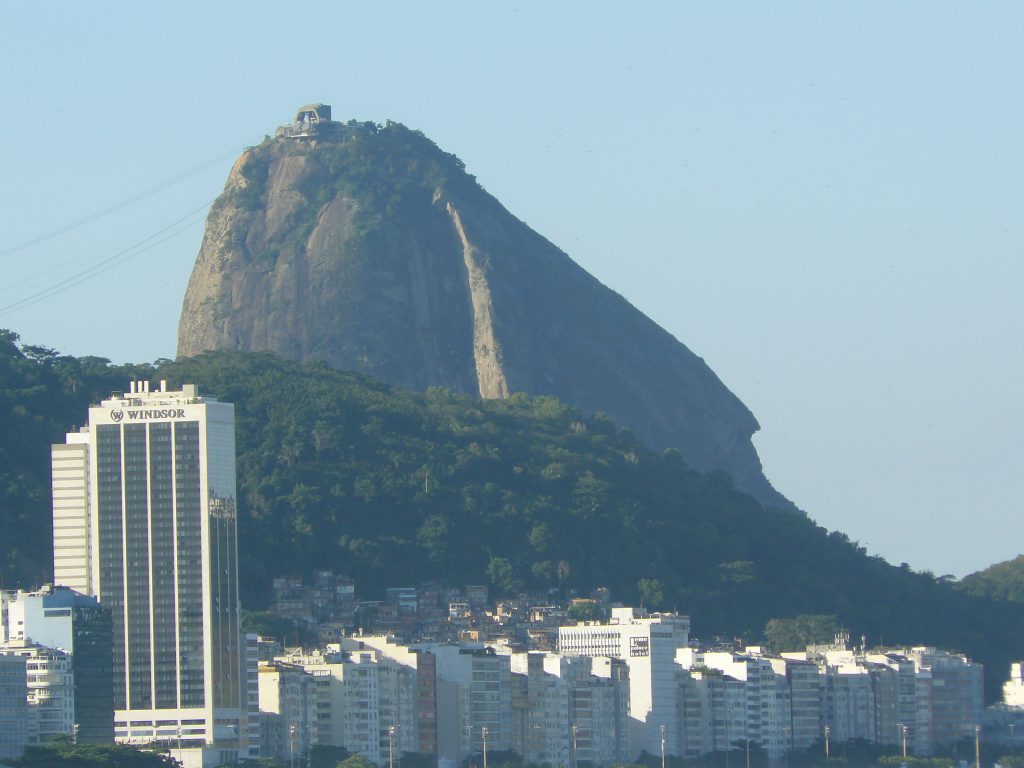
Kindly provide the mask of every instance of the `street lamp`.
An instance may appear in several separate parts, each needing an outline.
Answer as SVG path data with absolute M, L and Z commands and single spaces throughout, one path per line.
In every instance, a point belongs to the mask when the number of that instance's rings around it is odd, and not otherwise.
M 826 760 L 830 759 L 830 747 L 829 742 L 830 730 L 830 725 L 826 724 L 824 727 L 825 751 Z
M 745 737 L 746 747 L 746 768 L 750 768 L 750 741 L 749 737 Z
M 980 768 L 980 726 L 976 725 L 975 728 L 975 768 Z
M 572 748 L 572 768 L 577 768 L 577 744 L 578 726 L 574 723 L 571 727 L 571 734 L 572 740 L 571 744 Z
M 666 728 L 664 724 L 659 726 L 661 757 L 661 768 L 666 768 L 666 747 L 665 732 Z
M 291 724 L 289 727 L 290 763 L 290 768 L 295 768 L 294 753 L 294 744 L 296 732 L 297 730 L 295 725 Z
M 482 740 L 483 760 L 483 768 L 487 768 L 488 763 L 487 752 L 487 746 L 488 726 L 482 726 L 481 729 Z
M 470 768 L 472 768 L 472 730 L 473 726 L 470 724 L 465 726 L 467 735 L 467 756 L 469 760 Z
M 1015 741 L 1014 736 L 1016 724 L 1014 723 L 1009 723 L 1008 726 L 1010 733 L 1011 758 L 1011 762 L 1015 761 L 1014 760 L 1015 754 Z
M 784 766 L 788 768 L 788 760 L 792 742 L 791 735 L 791 728 L 786 726 L 783 727 L 784 739 Z
M 393 738 L 397 727 L 394 723 L 388 726 L 388 737 L 389 759 L 389 768 L 394 768 L 393 759 Z
M 907 733 L 908 727 L 905 723 L 900 723 L 899 728 L 901 733 L 902 743 L 902 756 L 904 760 L 907 758 Z

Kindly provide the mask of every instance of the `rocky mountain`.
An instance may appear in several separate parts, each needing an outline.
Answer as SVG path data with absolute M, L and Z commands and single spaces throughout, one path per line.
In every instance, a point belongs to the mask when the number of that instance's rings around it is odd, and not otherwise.
M 444 152 L 418 132 L 396 123 L 323 123 L 318 135 L 289 131 L 248 150 L 238 160 L 208 218 L 204 240 L 185 295 L 177 338 L 180 358 L 209 350 L 269 351 L 300 361 L 322 360 L 335 369 L 358 371 L 412 391 L 438 387 L 491 400 L 518 392 L 554 396 L 588 413 L 604 412 L 655 450 L 676 448 L 689 465 L 701 471 L 724 470 L 740 488 L 771 506 L 794 509 L 766 480 L 750 437 L 759 427 L 753 415 L 698 356 L 514 216 L 480 186 L 455 156 Z

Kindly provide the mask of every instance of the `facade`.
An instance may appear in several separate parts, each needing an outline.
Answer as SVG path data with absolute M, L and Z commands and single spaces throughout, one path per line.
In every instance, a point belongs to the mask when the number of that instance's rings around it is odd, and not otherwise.
M 138 745 L 162 741 L 185 749 L 179 756 L 188 763 L 222 763 L 248 756 L 248 722 L 245 697 L 244 651 L 239 629 L 235 488 L 234 406 L 199 396 L 193 384 L 171 392 L 162 381 L 158 390 L 150 391 L 149 382 L 133 382 L 130 390 L 89 408 L 88 426 L 67 436 L 65 445 L 53 447 L 55 552 L 55 582 L 95 595 L 112 616 L 115 740 Z
M 1003 703 L 1009 707 L 1024 707 L 1024 671 L 1022 663 L 1018 662 L 1011 663 L 1010 679 L 1003 686 Z
M 972 661 L 963 655 L 944 651 L 931 647 L 916 647 L 900 651 L 901 655 L 912 661 L 918 674 L 928 673 L 930 680 L 929 702 L 931 738 L 934 747 L 952 743 L 961 739 L 974 737 L 976 727 L 981 721 L 984 708 L 983 683 L 983 665 Z
M 0 647 L 0 655 L 19 657 L 25 660 L 26 688 L 24 692 L 28 709 L 28 745 L 45 745 L 61 737 L 71 737 L 74 732 L 74 689 L 71 656 L 63 651 L 29 643 L 17 643 Z
M 821 697 L 821 688 L 817 666 L 811 662 L 791 659 L 777 659 L 772 662 L 777 673 L 784 674 L 788 682 L 789 692 L 789 724 L 783 726 L 783 740 L 786 751 L 805 750 L 812 746 L 821 736 L 822 731 L 820 721 Z
M 482 754 L 485 740 L 489 751 L 504 751 L 512 748 L 512 700 L 510 656 L 495 653 L 494 649 L 472 644 L 458 645 L 428 645 L 421 648 L 435 656 L 437 703 L 438 759 L 459 764 L 466 758 Z
M 0 634 L 11 644 L 35 644 L 69 653 L 74 689 L 74 707 L 73 720 L 79 744 L 110 744 L 114 737 L 112 655 L 112 626 L 110 612 L 101 606 L 94 596 L 85 595 L 67 587 L 48 586 L 33 592 L 15 592 L 6 595 L 6 620 Z
M 29 714 L 27 700 L 27 679 L 26 658 L 16 655 L 7 655 L 0 653 L 0 759 L 20 758 L 29 741 Z
M 564 655 L 605 656 L 624 660 L 629 668 L 631 733 L 629 742 L 637 751 L 644 749 L 653 754 L 659 753 L 661 746 L 661 731 L 663 726 L 666 748 L 670 754 L 679 754 L 680 746 L 678 723 L 678 692 L 675 657 L 676 651 L 689 645 L 690 617 L 673 614 L 648 614 L 628 608 L 613 608 L 608 623 L 586 622 L 558 628 L 558 651 Z
M 340 647 L 354 653 L 371 647 L 381 658 L 385 658 L 415 673 L 412 677 L 415 687 L 415 727 L 416 741 L 412 751 L 437 758 L 438 753 L 438 729 L 439 725 L 437 660 L 429 645 L 423 646 L 408 646 L 397 643 L 393 637 L 378 635 L 343 639 Z M 392 722 L 400 728 L 408 728 L 406 716 Z
M 622 747 L 628 726 L 628 694 L 623 696 L 619 686 L 628 685 L 628 677 L 595 674 L 592 657 L 570 657 L 544 652 L 515 653 L 511 657 L 513 696 L 512 727 L 512 748 L 530 763 L 575 766 L 581 763 L 602 767 L 626 761 L 632 757 Z
M 389 755 L 400 757 L 403 752 L 416 752 L 418 748 L 416 707 L 417 699 L 416 668 L 405 666 L 356 641 L 345 641 L 355 647 L 350 651 L 337 644 L 329 645 L 325 650 L 306 653 L 300 650 L 280 656 L 259 666 L 260 699 L 267 749 L 263 753 L 285 761 L 302 754 L 312 746 L 342 746 L 378 764 L 388 763 Z
M 314 677 L 300 666 L 289 662 L 276 660 L 268 663 L 261 663 L 258 672 L 261 750 L 263 757 L 270 757 L 289 762 L 313 746 L 320 744 L 316 718 L 316 707 L 317 695 Z
M 247 746 L 248 754 L 251 759 L 257 759 L 262 755 L 260 735 L 260 718 L 258 668 L 259 661 L 260 639 L 256 634 L 246 634 L 244 638 L 245 650 L 245 689 L 246 703 L 245 726 L 247 734 Z

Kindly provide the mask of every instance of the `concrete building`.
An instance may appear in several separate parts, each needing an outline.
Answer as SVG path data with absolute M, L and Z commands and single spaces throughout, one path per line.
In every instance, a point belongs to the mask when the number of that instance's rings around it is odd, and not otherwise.
M 26 659 L 21 656 L 0 654 L 0 759 L 20 758 L 29 741 L 29 715 L 27 699 L 27 678 Z
M 439 718 L 437 692 L 437 661 L 430 644 L 409 646 L 398 643 L 391 636 L 376 635 L 342 639 L 341 648 L 353 653 L 368 648 L 374 649 L 381 657 L 389 659 L 406 668 L 415 671 L 415 725 L 416 742 L 413 751 L 436 758 L 438 754 L 438 730 Z M 408 730 L 408 720 L 403 716 L 394 723 Z
M 701 671 L 697 676 L 698 688 L 707 688 L 713 721 L 721 723 L 717 731 L 713 727 L 713 751 L 724 751 L 737 741 L 756 743 L 766 750 L 771 758 L 775 758 L 784 754 L 786 741 L 784 728 L 791 727 L 790 693 L 784 665 L 773 664 L 773 660 L 761 654 L 759 647 L 744 653 L 721 651 L 702 652 L 684 648 L 676 654 L 682 668 Z M 742 690 L 744 703 L 741 727 L 737 728 L 734 698 L 736 690 Z M 721 677 L 706 674 L 703 670 L 715 670 L 721 673 Z M 732 685 L 730 681 L 737 681 L 741 686 Z
M 0 647 L 0 655 L 20 657 L 25 660 L 26 682 L 25 696 L 28 708 L 28 746 L 45 745 L 61 737 L 71 737 L 74 732 L 74 687 L 70 655 L 62 651 L 35 644 L 21 642 Z
M 76 727 L 78 744 L 110 744 L 114 737 L 112 651 L 112 628 L 110 612 L 101 606 L 94 596 L 84 595 L 66 587 L 49 585 L 33 592 L 18 591 L 0 596 L 6 605 L 5 619 L 0 633 L 7 644 L 34 644 L 60 650 L 70 655 L 74 692 L 73 722 Z
M 1020 707 L 1024 708 L 1024 666 L 1019 661 L 1011 664 L 1010 678 L 1003 684 L 1003 703 L 1009 707 Z
M 235 486 L 234 406 L 199 396 L 193 384 L 171 392 L 164 381 L 152 392 L 148 382 L 133 382 L 129 390 L 89 408 L 88 425 L 52 449 L 54 493 L 55 582 L 98 597 L 112 615 L 115 740 L 126 744 L 181 743 L 184 751 L 174 753 L 188 765 L 226 763 L 249 755 L 243 644 L 239 630 Z
M 745 682 L 725 674 L 721 670 L 704 667 L 693 669 L 680 669 L 676 676 L 680 691 L 679 726 L 681 733 L 682 757 L 695 758 L 711 752 L 727 752 L 747 739 L 747 688 Z
M 975 728 L 981 721 L 984 708 L 983 677 L 983 665 L 969 660 L 966 656 L 929 647 L 915 647 L 898 651 L 915 665 L 915 671 L 920 680 L 929 684 L 919 686 L 918 693 L 919 701 L 926 694 L 919 689 L 928 687 L 931 740 L 934 747 L 950 744 L 964 738 L 974 738 Z M 927 728 L 926 723 L 920 723 L 919 728 Z
M 490 752 L 512 749 L 512 696 L 510 658 L 478 644 L 444 645 L 431 644 L 420 647 L 434 656 L 436 667 L 438 750 L 439 763 L 458 765 L 468 757 L 483 754 L 485 740 Z
M 254 634 L 246 634 L 244 638 L 245 648 L 245 698 L 246 702 L 245 721 L 245 729 L 247 737 L 247 749 L 249 757 L 253 759 L 259 758 L 262 754 L 260 730 L 259 687 L 258 674 L 259 666 L 260 637 Z
M 785 676 L 788 686 L 789 721 L 782 724 L 783 747 L 784 751 L 805 750 L 821 738 L 822 732 L 820 719 L 821 699 L 821 690 L 818 667 L 813 662 L 783 658 L 772 658 L 771 662 L 777 675 Z
M 829 728 L 831 740 L 838 744 L 856 739 L 875 742 L 875 701 L 871 678 L 866 667 L 853 663 L 825 668 L 822 678 L 822 719 Z
M 305 652 L 300 650 L 280 656 L 260 667 L 260 701 L 266 733 L 264 754 L 284 760 L 303 755 L 310 747 L 320 745 L 341 746 L 379 764 L 387 763 L 390 754 L 397 759 L 404 752 L 416 752 L 418 747 L 416 708 L 417 690 L 415 669 L 399 664 L 369 646 L 348 650 L 335 643 L 320 651 Z
M 319 743 L 319 731 L 316 720 L 316 704 L 317 696 L 314 676 L 298 665 L 275 658 L 274 662 L 261 662 L 258 669 L 258 696 L 260 712 L 260 740 L 262 757 L 274 758 L 289 762 Z
M 623 685 L 628 686 L 628 675 L 603 675 L 594 673 L 594 659 L 590 657 L 570 657 L 547 652 L 514 653 L 510 656 L 513 689 L 512 748 L 530 763 L 554 765 L 575 766 L 581 763 L 602 767 L 624 762 L 632 758 L 628 751 L 628 691 L 620 691 Z
M 629 607 L 612 609 L 608 623 L 586 622 L 558 628 L 558 651 L 564 655 L 605 656 L 625 660 L 629 670 L 630 691 L 631 745 L 638 752 L 643 749 L 653 754 L 659 753 L 661 748 L 661 732 L 663 727 L 667 751 L 671 754 L 680 754 L 678 719 L 678 690 L 675 659 L 676 651 L 689 645 L 689 617 L 668 613 L 651 615 Z

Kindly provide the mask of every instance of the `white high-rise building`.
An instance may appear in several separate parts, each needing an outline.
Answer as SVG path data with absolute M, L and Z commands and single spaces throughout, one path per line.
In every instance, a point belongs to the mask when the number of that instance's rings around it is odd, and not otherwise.
M 629 670 L 631 734 L 630 743 L 634 750 L 644 749 L 653 754 L 659 754 L 663 737 L 668 754 L 681 754 L 678 714 L 679 693 L 676 678 L 676 651 L 689 645 L 690 617 L 669 613 L 647 614 L 630 607 L 613 608 L 608 623 L 586 622 L 558 628 L 558 651 L 567 655 L 606 656 L 625 660 Z
M 115 739 L 122 743 L 142 744 L 160 741 L 186 749 L 179 757 L 189 764 L 222 764 L 248 755 L 248 721 L 246 713 L 244 647 L 240 638 L 237 565 L 234 406 L 199 396 L 193 384 L 169 392 L 164 381 L 152 392 L 148 382 L 135 382 L 128 391 L 89 408 L 88 426 L 53 448 L 55 582 L 96 596 L 113 615 Z

